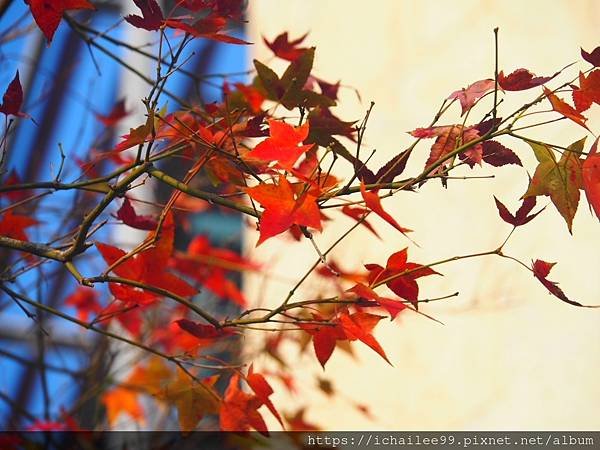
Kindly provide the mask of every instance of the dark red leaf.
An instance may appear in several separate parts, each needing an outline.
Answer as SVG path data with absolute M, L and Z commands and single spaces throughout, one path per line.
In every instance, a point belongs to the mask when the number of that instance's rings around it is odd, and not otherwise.
M 338 92 L 340 85 L 340 80 L 334 84 L 329 83 L 321 79 L 315 78 L 321 90 L 321 93 L 334 101 L 338 99 Z
M 23 92 L 19 77 L 19 72 L 17 71 L 15 76 L 7 88 L 4 94 L 2 103 L 0 106 L 0 111 L 6 115 L 12 115 L 20 117 L 28 117 L 28 115 L 22 112 L 21 108 L 23 100 Z
M 133 0 L 136 5 L 141 11 L 142 17 L 135 15 L 129 15 L 124 19 L 135 27 L 145 29 L 151 31 L 160 29 L 164 21 L 164 17 L 160 7 L 156 0 Z
M 237 18 L 241 17 L 245 4 L 245 0 L 178 0 L 177 5 L 194 12 L 198 12 L 204 10 L 212 10 L 220 16 L 226 17 Z
M 600 67 L 600 46 L 598 46 L 590 53 L 587 52 L 581 48 L 581 55 L 583 59 L 591 64 L 595 67 Z
M 514 71 L 506 76 L 504 74 L 502 70 L 498 75 L 498 84 L 503 90 L 510 91 L 517 91 L 526 90 L 543 84 L 557 76 L 561 72 L 558 72 L 551 76 L 539 77 L 525 69 L 521 68 Z
M 482 157 L 483 161 L 495 167 L 503 166 L 509 164 L 522 165 L 520 158 L 511 150 L 496 141 L 490 140 L 482 143 L 483 150 Z
M 545 209 L 545 207 L 536 213 L 529 215 L 529 214 L 536 204 L 536 197 L 529 197 L 524 199 L 522 204 L 517 211 L 515 215 L 515 219 L 516 219 L 519 225 L 523 225 L 527 223 L 537 216 L 541 212 Z
M 158 222 L 156 218 L 148 215 L 137 215 L 128 198 L 125 198 L 121 207 L 118 211 L 116 217 L 121 220 L 127 225 L 137 229 L 150 231 L 156 229 Z
M 380 168 L 375 175 L 376 183 L 388 183 L 393 181 L 395 177 L 399 176 L 405 169 L 406 165 L 411 153 L 411 150 L 405 150 L 394 157 Z
M 496 127 L 502 122 L 502 118 L 498 118 L 494 119 L 489 119 L 481 122 L 474 127 L 478 130 L 480 136 L 482 136 L 489 132 L 491 130 Z
M 543 209 L 531 215 L 528 215 L 535 206 L 537 204 L 534 196 L 525 198 L 522 204 L 514 216 L 510 213 L 503 203 L 501 202 L 494 196 L 495 202 L 501 218 L 506 222 L 516 227 L 524 225 L 534 219 Z

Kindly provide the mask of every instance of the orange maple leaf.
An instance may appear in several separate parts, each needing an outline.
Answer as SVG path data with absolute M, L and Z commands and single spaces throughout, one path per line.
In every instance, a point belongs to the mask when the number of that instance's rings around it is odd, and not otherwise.
M 292 168 L 300 156 L 314 146 L 311 144 L 298 146 L 308 137 L 309 131 L 309 123 L 305 122 L 301 127 L 294 127 L 281 121 L 273 120 L 268 120 L 270 131 L 270 137 L 260 143 L 251 151 L 245 155 L 245 159 L 268 163 L 276 161 L 281 168 L 288 169 Z
M 138 400 L 138 393 L 129 389 L 121 387 L 117 387 L 103 394 L 102 401 L 105 404 L 108 421 L 110 426 L 114 426 L 119 416 L 123 413 L 125 413 L 140 424 L 144 424 L 145 422 L 144 413 L 141 405 Z
M 316 202 L 317 198 L 308 192 L 298 193 L 284 176 L 280 176 L 278 185 L 264 183 L 246 190 L 249 196 L 261 204 L 265 209 L 259 221 L 260 225 L 260 237 L 257 243 L 258 246 L 267 239 L 280 234 L 290 228 L 293 224 L 314 228 L 320 231 L 322 228 L 320 211 Z
M 582 73 L 579 74 L 579 88 L 573 88 L 572 95 L 577 112 L 582 112 L 590 108 L 593 103 L 600 104 L 600 70 L 593 70 L 587 77 Z
M 372 211 L 378 215 L 399 231 L 404 234 L 413 230 L 402 227 L 391 215 L 384 210 L 381 204 L 381 200 L 378 194 L 379 189 L 375 189 L 371 191 L 367 191 L 364 181 L 361 182 L 360 190 L 366 206 Z
M 548 89 L 544 87 L 544 93 L 550 102 L 552 106 L 553 110 L 561 114 L 565 117 L 571 120 L 585 128 L 588 129 L 585 123 L 588 120 L 583 115 L 567 103 L 561 99 Z

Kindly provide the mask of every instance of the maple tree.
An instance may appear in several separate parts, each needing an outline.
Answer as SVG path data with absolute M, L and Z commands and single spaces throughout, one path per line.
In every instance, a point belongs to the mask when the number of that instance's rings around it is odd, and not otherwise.
M 114 428 L 124 416 L 143 427 L 154 421 L 147 401 L 176 414 L 180 430 L 213 429 L 268 434 L 267 414 L 284 430 L 318 429 L 303 417 L 307 404 L 294 412 L 281 412 L 271 397 L 276 386 L 294 390 L 294 378 L 282 348 L 290 344 L 313 354 L 324 369 L 335 350 L 348 351 L 351 342 L 367 346 L 392 365 L 374 332 L 383 319 L 414 313 L 436 321 L 435 315 L 419 306 L 429 300 L 420 291 L 420 278 L 443 275 L 443 264 L 492 254 L 515 261 L 558 300 L 576 307 L 594 307 L 571 298 L 548 276 L 554 264 L 537 259 L 530 265 L 504 252 L 514 229 L 524 227 L 548 207 L 534 208 L 546 195 L 571 232 L 583 189 L 590 208 L 600 217 L 600 153 L 584 138 L 565 146 L 536 140 L 521 134 L 539 124 L 519 125 L 532 111 L 542 111 L 554 121 L 569 119 L 589 134 L 586 111 L 600 104 L 600 47 L 580 54 L 588 67 L 574 76 L 567 67 L 549 76 L 538 76 L 521 67 L 508 73 L 496 66 L 492 77 L 472 82 L 448 95 L 431 123 L 409 131 L 415 141 L 377 170 L 370 170 L 363 140 L 373 104 L 362 120 L 342 120 L 335 114 L 340 83 L 318 79 L 313 66 L 316 47 L 302 46 L 308 35 L 292 39 L 285 32 L 271 39 L 264 37 L 264 44 L 287 66 L 281 75 L 256 59 L 245 82 L 219 84 L 223 101 L 207 104 L 186 102 L 167 91 L 166 80 L 186 68 L 181 56 L 193 40 L 211 40 L 230 45 L 250 44 L 232 34 L 228 25 L 243 20 L 243 2 L 234 0 L 181 0 L 172 11 L 164 11 L 155 0 L 132 0 L 140 13 L 124 16 L 125 25 L 147 31 L 158 44 L 157 54 L 130 48 L 157 63 L 156 75 L 143 102 L 147 116 L 114 143 L 90 150 L 70 182 L 64 177 L 62 164 L 54 180 L 24 180 L 5 167 L 6 155 L 15 151 L 10 138 L 14 121 L 35 120 L 28 114 L 18 68 L 3 67 L 15 74 L 5 89 L 0 110 L 6 120 L 1 145 L 0 242 L 6 267 L 0 272 L 0 290 L 34 318 L 37 310 L 136 349 L 144 355 L 124 377 L 107 379 L 99 394 L 107 420 L 99 427 Z M 410 215 L 395 217 L 385 209 L 385 199 L 439 180 L 445 187 L 455 171 L 523 164 L 513 143 L 527 143 L 538 162 L 515 215 L 498 199 L 493 197 L 500 219 L 514 227 L 497 249 L 420 263 L 411 262 L 409 247 L 394 249 L 381 260 L 347 271 L 329 256 L 357 228 L 378 238 L 376 223 L 383 220 L 411 245 Z M 236 280 L 242 272 L 269 272 L 249 255 L 214 245 L 206 235 L 194 235 L 186 245 L 176 245 L 194 213 L 209 209 L 240 214 L 248 227 L 258 229 L 257 247 L 277 238 L 315 248 L 315 262 L 274 309 L 254 307 Z M 93 15 L 100 6 L 86 0 L 26 0 L 30 13 L 50 46 L 61 21 L 89 46 L 104 38 L 127 45 L 109 32 L 94 31 L 78 16 L 78 9 Z M 39 216 L 42 197 L 61 191 L 84 192 L 87 203 L 78 225 L 64 234 L 31 237 L 43 221 Z M 24 274 L 50 261 L 73 279 L 73 289 L 54 307 L 13 283 Z M 266 330 L 263 355 L 277 364 L 276 372 L 234 357 L 222 359 L 219 352 L 241 346 L 246 329 Z M 355 222 L 328 249 L 320 249 L 317 235 L 334 221 L 336 210 Z M 132 113 L 125 106 L 135 99 L 118 99 L 108 113 L 93 112 L 100 126 L 109 131 Z M 116 223 L 147 233 L 135 246 L 121 248 L 115 231 L 97 238 L 99 231 Z M 51 420 L 30 422 L 30 429 L 78 429 L 77 407 Z M 314 276 L 333 284 L 336 294 L 298 299 L 298 287 Z M 142 212 L 139 187 L 147 183 L 168 190 L 168 200 Z M 531 100 L 512 112 L 501 107 L 501 97 L 528 90 Z M 428 157 L 418 173 L 405 174 L 408 159 L 419 151 Z M 198 294 L 208 292 L 228 308 L 210 308 Z M 180 178 L 168 171 L 168 162 L 177 159 L 186 173 Z M 352 167 L 352 176 L 344 177 L 336 170 L 341 165 Z M 460 106 L 458 117 L 439 124 L 452 114 L 454 103 Z M 475 118 L 476 106 L 486 104 L 486 113 Z M 212 189 L 203 189 L 200 178 L 211 181 Z M 417 144 L 434 138 L 432 146 Z M 175 109 L 164 99 L 177 100 Z M 366 406 L 355 405 L 366 416 Z

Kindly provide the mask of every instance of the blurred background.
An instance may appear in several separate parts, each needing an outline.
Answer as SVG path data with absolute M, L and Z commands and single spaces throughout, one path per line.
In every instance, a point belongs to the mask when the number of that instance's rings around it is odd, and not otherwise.
M 460 297 L 423 306 L 423 310 L 444 322 L 443 326 L 406 311 L 392 323 L 381 323 L 375 333 L 395 367 L 390 367 L 368 347 L 355 345 L 355 359 L 336 349 L 324 373 L 310 351 L 296 363 L 293 374 L 303 380 L 302 402 L 310 405 L 304 417 L 329 429 L 456 430 L 599 429 L 600 311 L 574 308 L 553 297 L 526 270 L 511 261 L 492 256 L 446 264 L 438 268 L 444 276 L 419 279 L 423 297 L 436 297 L 459 291 Z M 370 101 L 376 102 L 365 135 L 366 148 L 376 148 L 371 167 L 378 167 L 413 142 L 407 131 L 428 125 L 445 97 L 479 79 L 494 78 L 494 28 L 499 26 L 499 65 L 505 74 L 522 67 L 544 77 L 572 62 L 580 60 L 580 46 L 589 51 L 599 45 L 600 2 L 592 0 L 562 1 L 526 1 L 459 0 L 454 2 L 394 0 L 362 1 L 262 0 L 250 3 L 248 26 L 253 55 L 262 61 L 272 56 L 261 42 L 263 36 L 271 40 L 285 30 L 293 39 L 309 32 L 305 46 L 316 45 L 315 73 L 323 79 L 359 89 L 362 103 L 351 88 L 340 89 L 339 116 L 345 120 L 362 119 Z M 438 183 L 428 183 L 418 194 L 404 193 L 384 202 L 384 206 L 403 226 L 416 230 L 410 235 L 421 247 L 413 245 L 381 220 L 370 219 L 382 237 L 378 242 L 368 231 L 357 232 L 331 257 L 347 270 L 369 262 L 383 263 L 390 254 L 409 246 L 409 260 L 423 263 L 496 248 L 511 229 L 498 218 L 493 194 L 514 211 L 527 187 L 527 176 L 523 167 L 507 166 L 494 170 L 495 179 L 451 180 L 446 190 Z M 600 226 L 582 200 L 570 235 L 561 216 L 551 204 L 538 218 L 515 233 L 504 250 L 527 263 L 538 258 L 557 263 L 551 275 L 568 295 L 584 304 L 600 304 Z M 273 265 L 273 274 L 301 273 L 315 261 L 314 251 L 309 245 L 292 247 L 275 239 L 257 249 L 263 260 Z M 526 136 L 565 146 L 584 136 L 584 130 L 568 121 L 528 130 Z M 265 284 L 261 279 L 248 277 L 247 288 L 266 304 L 278 304 L 289 291 L 290 280 Z M 420 142 L 404 174 L 418 173 L 428 155 L 432 140 Z M 525 167 L 532 171 L 537 163 L 528 145 L 508 139 L 501 141 L 519 154 Z M 499 111 L 510 112 L 536 95 L 533 90 L 510 94 Z M 340 226 L 316 238 L 323 249 L 352 223 L 340 217 Z M 317 378 L 329 380 L 338 394 L 337 398 L 313 389 Z M 348 397 L 371 408 L 373 420 L 348 405 Z M 450 109 L 441 125 L 459 122 L 459 104 Z M 600 130 L 600 113 L 594 106 L 588 124 L 591 130 Z M 564 81 L 590 66 L 581 61 L 567 71 Z M 480 168 L 462 175 L 490 175 L 490 168 Z M 315 285 L 308 285 L 297 296 L 317 291 Z M 284 400 L 297 405 L 299 397 Z M 545 196 L 538 205 L 550 203 Z M 254 236 L 247 241 L 253 247 Z

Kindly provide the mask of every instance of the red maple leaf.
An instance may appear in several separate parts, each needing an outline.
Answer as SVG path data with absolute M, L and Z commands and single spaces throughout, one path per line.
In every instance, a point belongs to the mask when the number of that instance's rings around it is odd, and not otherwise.
M 191 24 L 186 23 L 179 20 L 168 19 L 164 22 L 167 27 L 181 30 L 197 38 L 203 38 L 231 44 L 246 45 L 250 43 L 241 39 L 225 34 L 220 33 L 227 24 L 227 18 L 214 14 L 210 15 L 202 18 Z
M 174 322 L 183 330 L 200 340 L 205 340 L 212 341 L 216 339 L 230 336 L 234 334 L 233 331 L 226 329 L 218 329 L 211 325 L 207 325 L 194 322 L 187 319 L 179 319 Z
M 245 189 L 249 196 L 261 204 L 265 209 L 260 218 L 260 235 L 257 245 L 272 237 L 282 233 L 295 224 L 321 230 L 321 215 L 316 201 L 316 197 L 307 192 L 300 192 L 291 185 L 284 176 L 279 176 L 279 185 L 263 183 L 251 188 Z
M 65 305 L 76 308 L 78 318 L 84 322 L 88 321 L 90 314 L 97 314 L 102 311 L 102 307 L 97 300 L 99 296 L 98 291 L 92 288 L 83 286 L 79 286 L 75 291 L 64 300 Z
M 17 190 L 11 190 L 4 192 L 0 192 L 0 197 L 6 197 L 13 202 L 17 202 L 24 199 L 28 197 L 30 191 L 23 189 Z M 4 179 L 3 184 L 5 186 L 12 186 L 22 184 L 22 181 L 15 169 L 12 169 L 7 178 Z
M 240 375 L 236 372 L 231 378 L 222 403 L 220 408 L 219 415 L 220 427 L 222 431 L 232 431 L 241 432 L 248 431 L 252 428 L 266 436 L 269 435 L 266 424 L 257 409 L 263 404 L 261 399 L 256 395 L 249 394 L 241 390 L 239 385 L 240 379 Z
M 269 398 L 274 392 L 270 385 L 262 374 L 254 372 L 253 368 L 253 364 L 250 364 L 246 378 L 248 384 L 261 401 L 269 410 L 283 427 L 283 423 L 280 415 Z
M 133 286 L 119 283 L 109 283 L 109 290 L 115 298 L 124 302 L 127 306 L 138 305 L 148 305 L 154 303 L 158 298 L 156 293 L 149 291 L 141 290 Z
M 28 431 L 35 432 L 53 432 L 57 431 L 66 432 L 64 431 L 73 432 L 78 432 L 82 438 L 87 434 L 80 426 L 76 419 L 61 408 L 61 414 L 60 421 L 44 420 L 37 420 L 25 429 Z
M 116 319 L 121 325 L 125 329 L 135 337 L 141 336 L 143 325 L 143 319 L 142 314 L 143 306 L 139 307 L 136 305 L 128 305 L 124 306 L 119 302 L 113 302 L 109 304 L 110 305 L 101 311 L 100 318 L 96 318 L 97 321 L 102 323 L 109 322 L 113 319 Z
M 130 128 L 129 134 L 122 135 L 123 140 L 117 144 L 111 153 L 112 154 L 121 152 L 137 145 L 141 145 L 153 137 L 152 134 L 155 126 L 154 113 L 152 110 L 148 115 L 147 119 L 145 123 L 135 128 Z M 156 139 L 158 136 L 154 136 Z
M 575 301 L 569 299 L 563 291 L 559 288 L 557 283 L 549 280 L 547 278 L 551 270 L 556 263 L 549 263 L 545 261 L 539 259 L 532 263 L 533 275 L 547 288 L 550 293 L 565 302 L 575 306 L 583 306 L 583 305 Z
M 288 36 L 288 32 L 284 32 L 276 37 L 271 43 L 263 37 L 264 42 L 273 52 L 276 56 L 289 61 L 294 61 L 302 55 L 308 48 L 298 47 L 304 40 L 307 37 L 308 33 L 294 40 L 290 41 Z
M 579 112 L 587 111 L 593 103 L 600 104 L 600 70 L 595 70 L 590 72 L 587 77 L 582 73 L 579 74 L 579 87 L 573 87 L 572 95 L 576 110 Z
M 25 229 L 38 223 L 36 220 L 27 216 L 13 214 L 12 210 L 7 210 L 4 214 L 0 215 L 0 235 L 23 241 L 28 241 L 28 238 Z
M 480 132 L 479 128 L 475 126 L 465 127 L 463 125 L 457 124 L 458 125 L 437 126 L 426 128 L 419 128 L 410 132 L 411 135 L 418 138 L 437 138 L 431 149 L 430 154 L 426 162 L 425 167 L 432 165 L 460 146 L 468 143 L 480 137 Z M 471 168 L 476 164 L 481 164 L 483 157 L 483 148 L 480 142 L 460 154 L 459 157 L 468 164 Z M 448 164 L 445 161 L 444 165 Z
M 594 211 L 597 217 L 600 219 L 600 153 L 597 153 L 598 139 L 597 138 L 582 165 L 582 177 L 583 185 L 589 205 Z
M 365 219 L 363 219 L 364 216 L 369 210 L 361 207 L 353 207 L 349 205 L 343 205 L 341 212 L 349 217 L 350 217 L 357 221 L 362 220 L 361 224 L 371 231 L 374 235 L 380 238 L 376 231 L 369 222 Z
M 170 213 L 164 222 L 154 246 L 142 251 L 134 256 L 127 258 L 115 266 L 112 270 L 117 276 L 140 282 L 169 291 L 177 295 L 185 297 L 194 295 L 197 291 L 185 281 L 165 270 L 173 250 L 174 232 L 174 222 Z M 134 293 L 139 289 L 131 286 L 115 284 L 111 289 L 114 295 L 122 301 L 130 302 L 133 297 L 136 303 L 142 300 L 148 300 L 147 296 L 142 297 Z M 100 243 L 95 244 L 107 264 L 112 265 L 128 254 L 117 247 Z M 150 232 L 149 238 L 154 236 L 154 232 Z
M 299 145 L 308 137 L 309 131 L 309 123 L 305 122 L 301 127 L 295 127 L 283 122 L 272 119 L 268 121 L 269 125 L 270 137 L 261 142 L 251 151 L 245 155 L 245 159 L 252 161 L 257 161 L 267 163 L 277 161 L 279 166 L 290 171 L 300 156 L 313 147 L 313 144 L 303 145 Z
M 87 0 L 24 0 L 29 6 L 34 19 L 38 26 L 44 34 L 49 44 L 50 43 L 65 11 L 70 10 L 91 9 L 95 9 L 94 5 Z
M 125 109 L 125 99 L 122 99 L 116 103 L 108 114 L 104 115 L 97 113 L 95 115 L 98 120 L 108 127 L 113 126 L 119 122 L 120 120 L 129 115 L 132 112 Z
M 358 283 L 347 291 L 357 295 L 359 298 L 372 301 L 377 306 L 379 306 L 386 310 L 390 315 L 391 320 L 394 320 L 399 313 L 407 308 L 406 304 L 404 302 L 379 296 L 373 289 L 361 283 Z
M 235 83 L 234 87 L 235 86 L 238 90 L 244 97 L 249 106 L 251 111 L 255 114 L 261 113 L 261 107 L 265 99 L 265 97 L 261 91 L 252 85 L 245 85 L 242 83 Z
M 184 330 L 175 321 L 171 321 L 172 317 L 168 317 L 168 323 L 164 326 L 153 326 L 151 331 L 152 335 L 151 340 L 153 346 L 159 346 L 165 349 L 166 353 L 173 355 L 184 353 L 192 355 L 198 350 L 202 348 L 213 344 L 215 340 L 209 339 L 200 339 Z
M 316 268 L 316 273 L 326 278 L 331 278 L 334 280 L 345 280 L 355 282 L 361 282 L 366 280 L 366 273 L 362 272 L 354 272 L 343 270 L 334 259 L 329 259 L 328 264 L 326 265 L 321 265 L 317 270 Z
M 343 328 L 337 319 L 329 321 L 329 324 L 325 325 L 308 324 L 304 323 L 299 325 L 303 330 L 312 336 L 314 352 L 323 369 L 331 356 L 335 348 L 337 340 L 345 340 L 346 338 Z M 324 321 L 326 320 L 317 314 L 313 314 L 313 319 L 316 321 Z
M 389 363 L 390 363 L 384 351 L 376 340 L 372 335 L 372 331 L 377 323 L 384 317 L 362 312 L 356 312 L 351 314 L 345 309 L 336 317 L 329 320 L 327 324 L 302 323 L 298 325 L 306 332 L 312 336 L 313 344 L 316 356 L 323 368 L 331 356 L 336 346 L 338 340 L 345 340 L 350 341 L 359 340 L 366 344 L 379 354 Z M 313 314 L 313 320 L 320 322 L 325 322 L 324 318 L 317 314 Z
M 367 264 L 365 266 L 369 272 L 368 282 L 370 287 L 375 287 L 384 283 L 396 294 L 400 297 L 409 301 L 418 309 L 418 300 L 419 288 L 416 280 L 421 277 L 437 274 L 439 274 L 431 268 L 407 261 L 407 250 L 406 248 L 391 255 L 387 260 L 386 269 L 377 264 Z
M 371 348 L 376 352 L 387 362 L 391 365 L 391 363 L 387 357 L 384 350 L 372 334 L 372 331 L 377 324 L 383 317 L 378 315 L 362 312 L 358 312 L 351 314 L 344 312 L 338 317 L 343 328 L 348 340 L 359 340 Z
M 178 253 L 171 259 L 171 265 L 178 271 L 196 280 L 213 293 L 223 299 L 229 300 L 243 307 L 246 307 L 246 300 L 242 292 L 234 281 L 226 277 L 228 272 L 238 272 L 250 270 L 257 270 L 259 266 L 231 250 L 224 248 L 213 247 L 206 236 L 198 235 L 188 244 L 187 253 Z

